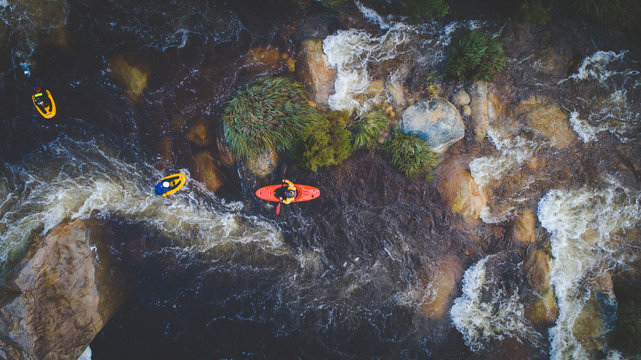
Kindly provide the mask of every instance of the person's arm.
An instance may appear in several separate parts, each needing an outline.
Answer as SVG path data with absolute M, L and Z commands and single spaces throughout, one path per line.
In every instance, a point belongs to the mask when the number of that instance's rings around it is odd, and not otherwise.
M 296 188 L 292 182 L 288 180 L 284 180 L 285 183 L 288 184 L 288 190 L 292 190 L 295 191 L 296 189 Z

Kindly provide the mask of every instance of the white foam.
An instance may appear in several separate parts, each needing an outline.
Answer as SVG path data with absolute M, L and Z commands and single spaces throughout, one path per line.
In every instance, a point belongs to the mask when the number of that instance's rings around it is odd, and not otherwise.
M 641 224 L 641 197 L 618 184 L 613 179 L 607 179 L 602 186 L 591 188 L 586 187 L 574 190 L 552 190 L 541 199 L 538 208 L 538 218 L 544 228 L 551 233 L 551 251 L 555 260 L 551 266 L 550 283 L 554 288 L 559 308 L 559 315 L 555 325 L 550 331 L 551 355 L 552 359 L 580 358 L 589 358 L 590 354 L 573 335 L 574 322 L 590 296 L 591 287 L 596 277 L 611 268 L 624 267 L 639 255 L 639 250 L 628 246 L 626 231 Z
M 570 123 L 573 129 L 579 136 L 584 143 L 595 141 L 597 139 L 596 135 L 600 132 L 606 129 L 596 127 L 591 125 L 590 123 L 583 119 L 579 118 L 579 113 L 575 111 L 570 113 Z
M 537 344 L 541 341 L 540 336 L 526 319 L 524 307 L 518 294 L 518 288 L 514 289 L 511 293 L 504 290 L 500 283 L 500 279 L 496 279 L 486 273 L 486 263 L 496 255 L 489 255 L 476 263 L 465 272 L 463 279 L 462 295 L 455 300 L 450 312 L 453 324 L 462 335 L 466 345 L 474 352 L 478 352 L 484 350 L 491 340 L 502 340 L 508 337 L 515 338 L 522 342 L 530 342 Z
M 79 360 L 91 360 L 92 358 L 92 352 L 90 347 L 88 346 L 80 356 L 78 359 Z
M 585 80 L 591 78 L 597 79 L 598 81 L 603 82 L 618 72 L 610 70 L 606 66 L 617 60 L 623 59 L 628 52 L 627 49 L 618 53 L 611 51 L 598 51 L 592 55 L 585 58 L 576 73 L 567 78 L 579 81 Z

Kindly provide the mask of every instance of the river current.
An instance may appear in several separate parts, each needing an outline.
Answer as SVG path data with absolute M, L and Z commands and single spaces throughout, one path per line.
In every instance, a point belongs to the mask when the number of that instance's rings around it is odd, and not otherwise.
M 501 78 L 497 87 L 544 93 L 567 111 L 578 144 L 560 150 L 533 130 L 509 121 L 490 121 L 486 146 L 465 145 L 456 150 L 469 158 L 469 170 L 476 183 L 492 195 L 474 231 L 444 203 L 434 182 L 407 179 L 391 167 L 379 151 L 357 151 L 342 165 L 312 173 L 289 168 L 288 177 L 321 188 L 319 200 L 285 208 L 279 217 L 253 196 L 254 189 L 280 179 L 280 173 L 258 180 L 240 163 L 220 167 L 226 185 L 214 193 L 194 179 L 177 195 L 164 199 L 153 194 L 152 185 L 170 169 L 190 174 L 191 157 L 200 150 L 186 139 L 193 121 L 204 118 L 218 137 L 221 109 L 239 87 L 260 75 L 287 75 L 287 67 L 265 68 L 247 61 L 249 49 L 271 46 L 292 54 L 299 42 L 309 37 L 322 37 L 324 50 L 338 74 L 329 104 L 332 109 L 365 112 L 378 101 L 358 102 L 359 95 L 367 92 L 378 64 L 392 61 L 386 82 L 412 85 L 416 68 L 442 70 L 447 48 L 456 30 L 475 27 L 510 39 L 505 25 L 488 20 L 450 20 L 410 26 L 398 18 L 382 16 L 358 2 L 344 15 L 318 1 L 303 10 L 288 2 L 226 1 L 155 2 L 151 1 L 0 0 L 0 55 L 0 257 L 3 275 L 22 258 L 32 242 L 67 219 L 80 218 L 101 223 L 111 238 L 110 250 L 131 274 L 133 295 L 93 341 L 84 359 L 204 359 L 208 358 L 431 359 L 506 358 L 514 348 L 525 358 L 581 359 L 593 356 L 574 335 L 573 324 L 594 291 L 593 283 L 605 271 L 626 271 L 638 265 L 641 201 L 638 163 L 629 158 L 639 154 L 641 79 L 638 52 L 612 47 L 603 39 L 577 35 L 578 62 L 567 76 L 549 78 L 536 72 L 540 59 L 517 51 L 507 52 L 506 68 L 523 77 Z M 523 282 L 515 273 L 524 257 L 503 235 L 520 211 L 533 208 L 553 258 L 549 277 L 559 305 L 559 317 L 549 329 L 530 323 L 525 315 Z M 428 319 L 417 309 L 430 290 L 417 282 L 447 258 L 459 258 L 462 268 L 451 308 L 440 319 Z M 35 112 L 29 98 L 33 84 L 51 88 L 60 109 L 55 121 L 44 122 Z M 145 89 L 127 88 L 119 78 L 123 62 L 138 69 L 126 73 Z M 24 78 L 19 64 L 31 62 L 33 77 Z M 527 170 L 534 158 L 547 164 L 541 171 Z M 602 357 L 616 358 L 622 355 L 607 347 Z

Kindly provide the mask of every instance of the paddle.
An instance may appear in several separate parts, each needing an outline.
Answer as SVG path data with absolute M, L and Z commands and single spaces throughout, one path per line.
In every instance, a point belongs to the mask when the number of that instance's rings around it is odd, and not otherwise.
M 276 215 L 279 215 L 280 213 L 281 206 L 282 202 L 279 202 L 276 208 Z M 282 177 L 283 179 L 285 178 L 285 174 L 287 169 L 287 166 L 285 165 L 282 173 Z M 284 184 L 283 185 L 284 187 Z

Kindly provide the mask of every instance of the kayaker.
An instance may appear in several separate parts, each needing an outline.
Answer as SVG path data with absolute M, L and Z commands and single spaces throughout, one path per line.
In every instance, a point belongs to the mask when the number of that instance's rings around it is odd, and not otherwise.
M 279 199 L 283 204 L 288 204 L 292 202 L 296 196 L 297 189 L 296 188 L 292 182 L 286 179 L 281 180 L 283 183 L 288 185 L 287 189 L 285 189 L 283 196 L 280 196 Z

